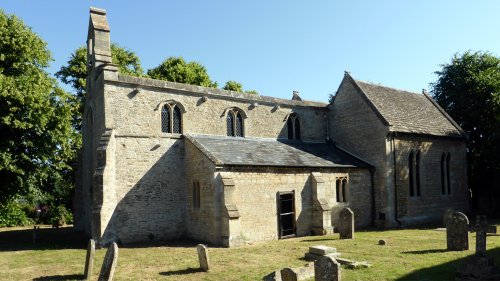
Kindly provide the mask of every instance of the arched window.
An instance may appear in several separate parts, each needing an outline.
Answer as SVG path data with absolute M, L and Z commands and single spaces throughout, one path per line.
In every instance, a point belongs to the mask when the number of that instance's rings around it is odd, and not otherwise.
M 451 194 L 451 189 L 450 172 L 450 153 L 447 153 L 446 160 L 446 168 L 447 182 L 447 186 L 448 194 Z
M 288 135 L 288 139 L 292 139 L 294 138 L 294 134 L 293 133 L 294 127 L 293 123 L 292 118 L 288 118 L 287 121 L 287 127 Z
M 293 113 L 289 115 L 287 119 L 287 123 L 288 139 L 291 139 L 300 140 L 301 136 L 300 131 L 300 121 L 298 116 L 294 113 Z
M 347 178 L 344 178 L 342 181 L 342 201 L 344 202 L 348 202 L 348 195 L 347 182 Z
M 336 181 L 336 200 L 337 202 L 341 202 L 340 193 L 341 195 L 340 191 L 341 192 L 340 190 L 341 186 L 341 179 L 338 178 Z
M 441 156 L 441 188 L 442 194 L 446 194 L 446 157 L 446 153 L 443 152 Z
M 166 104 L 162 107 L 161 114 L 161 129 L 163 133 L 171 133 L 182 134 L 182 110 L 178 104 L 171 102 Z
M 170 126 L 170 109 L 168 105 L 164 105 L 161 112 L 161 120 L 162 132 L 167 133 L 171 133 Z
M 244 116 L 242 112 L 238 109 L 237 108 L 234 108 L 227 110 L 226 117 L 227 132 L 227 136 L 244 137 L 244 122 L 243 120 Z
M 411 197 L 415 196 L 414 195 L 414 153 L 415 152 L 411 151 L 408 158 L 409 179 L 409 192 Z
M 336 181 L 336 201 L 339 202 L 348 202 L 348 193 L 349 193 L 347 184 L 348 182 L 346 177 L 341 177 L 343 178 L 337 178 Z
M 421 191 L 420 170 L 421 165 L 420 163 L 421 159 L 421 155 L 420 151 L 417 151 L 416 158 L 415 168 L 416 172 L 415 177 L 416 175 L 416 195 L 419 196 L 421 195 Z

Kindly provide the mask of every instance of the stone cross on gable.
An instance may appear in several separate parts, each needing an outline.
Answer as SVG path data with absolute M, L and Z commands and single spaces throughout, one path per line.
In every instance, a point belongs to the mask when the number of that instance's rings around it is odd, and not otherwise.
M 476 233 L 476 256 L 486 257 L 486 239 L 487 233 L 497 233 L 497 229 L 496 226 L 488 226 L 486 216 L 478 215 L 476 218 L 476 224 L 473 226 L 469 225 L 469 230 L 471 231 L 475 231 Z

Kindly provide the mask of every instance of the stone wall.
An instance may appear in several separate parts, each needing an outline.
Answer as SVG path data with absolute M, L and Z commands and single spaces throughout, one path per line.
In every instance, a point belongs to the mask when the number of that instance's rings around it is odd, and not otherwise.
M 451 207 L 458 211 L 467 212 L 469 209 L 469 192 L 467 186 L 466 161 L 466 155 L 465 140 L 461 139 L 441 138 L 420 136 L 422 137 L 399 135 L 395 137 L 396 155 L 396 166 L 398 206 L 398 216 L 404 224 L 412 224 L 431 220 L 438 221 L 442 219 L 442 215 L 445 209 Z M 420 169 L 421 196 L 410 196 L 409 171 L 409 165 L 408 158 L 411 150 L 421 152 Z M 450 159 L 450 172 L 451 194 L 442 194 L 441 175 L 441 157 L 443 152 L 449 152 L 451 156 Z
M 216 190 L 214 179 L 215 165 L 189 141 L 185 141 L 186 153 L 185 161 L 186 169 L 186 184 L 185 189 L 186 195 L 186 219 L 185 223 L 186 227 L 186 236 L 189 238 L 218 245 L 220 242 L 220 191 Z M 193 190 L 196 183 L 200 186 L 200 203 L 199 208 L 194 205 L 194 201 Z
M 311 235 L 312 211 L 311 169 L 286 169 L 270 168 L 266 169 L 257 169 L 226 171 L 226 175 L 230 175 L 236 184 L 233 198 L 240 215 L 241 233 L 241 238 L 246 241 L 261 241 L 278 239 L 277 193 L 295 191 L 295 201 L 297 236 Z M 333 208 L 332 217 L 332 225 L 337 224 L 339 210 L 343 207 L 351 207 L 357 215 L 356 225 L 360 227 L 365 227 L 371 225 L 371 192 L 370 175 L 367 170 L 357 169 L 332 169 L 320 171 L 322 176 L 327 181 L 327 195 L 329 203 Z M 350 195 L 348 203 L 337 203 L 335 196 L 335 180 L 337 176 L 347 176 L 350 181 L 349 188 Z
M 339 87 L 330 115 L 329 127 L 330 137 L 341 147 L 368 162 L 376 167 L 374 175 L 375 195 L 376 221 L 377 225 L 389 225 L 393 219 L 393 198 L 387 188 L 393 181 L 387 168 L 388 165 L 386 155 L 389 151 L 386 146 L 386 140 L 387 128 L 371 108 L 368 102 L 350 80 L 344 79 Z M 385 216 L 385 220 L 379 219 Z

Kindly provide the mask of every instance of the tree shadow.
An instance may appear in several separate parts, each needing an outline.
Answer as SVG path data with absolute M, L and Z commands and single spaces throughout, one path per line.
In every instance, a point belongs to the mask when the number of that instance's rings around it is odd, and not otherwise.
M 38 250 L 57 249 L 85 249 L 89 238 L 84 234 L 75 230 L 71 225 L 66 227 L 56 228 L 41 228 L 36 231 L 36 240 L 33 244 L 33 236 L 34 231 L 33 228 L 1 231 L 0 234 L 0 251 Z
M 82 274 L 74 274 L 72 275 L 62 275 L 48 276 L 44 276 L 32 279 L 34 280 L 32 281 L 63 281 L 78 280 L 82 280 L 84 279 L 84 275 Z
M 446 249 L 431 249 L 429 250 L 411 251 L 406 251 L 400 252 L 403 254 L 424 254 L 441 253 L 449 251 Z
M 204 270 L 200 268 L 190 268 L 192 267 L 180 270 L 177 270 L 164 272 L 160 272 L 159 274 L 164 276 L 179 275 L 183 275 L 195 273 L 202 272 L 204 272 Z
M 339 238 L 332 237 L 330 238 L 314 239 L 306 239 L 299 241 L 302 242 L 313 242 L 328 241 L 339 240 Z
M 473 255 L 471 255 L 461 258 L 434 266 L 417 270 L 410 273 L 396 280 L 399 281 L 403 281 L 426 280 L 455 280 L 456 273 L 458 268 L 464 263 L 466 259 L 470 258 Z M 495 265 L 499 266 L 500 262 L 500 247 L 487 250 L 488 257 L 493 257 Z M 434 249 L 429 251 L 435 251 Z M 411 253 L 410 251 L 405 253 Z M 442 250 L 437 250 L 438 252 Z

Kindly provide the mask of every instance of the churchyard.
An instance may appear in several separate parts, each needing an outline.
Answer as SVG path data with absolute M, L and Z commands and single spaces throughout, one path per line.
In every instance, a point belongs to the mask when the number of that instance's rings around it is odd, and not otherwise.
M 303 258 L 310 246 L 322 245 L 336 248 L 343 258 L 358 261 L 366 261 L 372 266 L 368 268 L 350 269 L 342 265 L 342 280 L 454 280 L 456 271 L 465 258 L 475 255 L 476 233 L 469 233 L 469 250 L 461 251 L 447 251 L 446 230 L 436 230 L 437 225 L 411 229 L 356 231 L 353 239 L 339 239 L 339 234 L 324 236 L 313 236 L 258 243 L 234 248 L 218 248 L 208 247 L 210 267 L 208 272 L 201 270 L 195 242 L 186 241 L 154 242 L 144 244 L 120 245 L 118 261 L 114 275 L 114 280 L 261 280 L 272 272 L 288 267 L 304 267 L 308 262 Z M 0 280 L 78 280 L 83 278 L 88 241 L 67 227 L 56 229 L 42 226 L 33 242 L 33 228 L 0 228 Z M 493 258 L 496 265 L 500 265 L 500 234 L 487 234 L 487 255 Z M 95 253 L 93 271 L 90 279 L 96 281 L 107 249 L 97 249 Z M 500 221 L 490 221 L 489 224 L 500 225 Z M 381 245 L 380 240 L 385 240 L 385 245 Z M 471 225 L 476 220 L 471 219 Z

